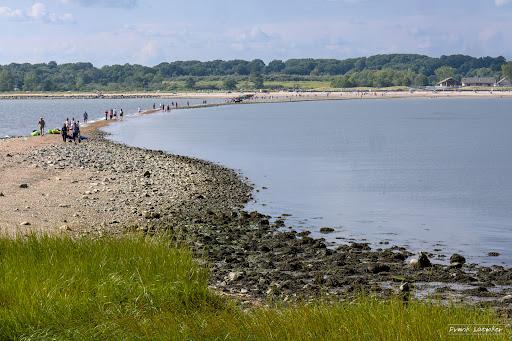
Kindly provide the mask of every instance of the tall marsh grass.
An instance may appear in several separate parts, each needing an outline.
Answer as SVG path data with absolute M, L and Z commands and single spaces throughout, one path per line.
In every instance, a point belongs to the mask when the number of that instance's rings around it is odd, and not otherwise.
M 501 322 L 492 311 L 465 307 L 450 307 L 413 302 L 406 308 L 399 300 L 383 301 L 366 297 L 352 302 L 308 305 L 303 304 L 242 310 L 231 301 L 207 289 L 208 271 L 196 264 L 187 250 L 173 247 L 163 238 L 128 237 L 119 239 L 107 238 L 96 240 L 87 238 L 73 239 L 58 237 L 29 237 L 16 239 L 0 238 L 0 339 L 74 339 L 78 340 L 107 339 L 172 339 L 261 340 L 436 340 L 448 338 L 448 324 L 488 324 Z

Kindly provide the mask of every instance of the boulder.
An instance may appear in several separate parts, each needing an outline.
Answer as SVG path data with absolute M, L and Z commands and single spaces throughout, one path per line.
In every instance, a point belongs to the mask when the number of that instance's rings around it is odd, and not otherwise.
M 426 253 L 425 252 L 421 252 L 419 257 L 418 260 L 418 267 L 420 268 L 424 268 L 431 267 L 432 265 Z
M 457 263 L 461 264 L 465 264 L 466 260 L 462 255 L 454 253 L 450 258 L 450 263 L 452 264 Z
M 325 234 L 327 234 L 335 232 L 335 229 L 330 227 L 324 227 L 320 228 L 320 233 Z
M 29 184 L 23 183 L 19 185 L 19 188 L 26 189 L 30 186 L 27 185 Z
M 372 264 L 367 267 L 367 271 L 370 273 L 377 274 L 383 272 L 389 272 L 390 270 L 390 269 L 389 265 L 380 263 L 375 263 L 377 264 Z

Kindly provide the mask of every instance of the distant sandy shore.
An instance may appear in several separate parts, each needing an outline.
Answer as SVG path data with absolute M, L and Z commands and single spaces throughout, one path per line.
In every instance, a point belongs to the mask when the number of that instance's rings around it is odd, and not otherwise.
M 512 97 L 512 91 L 501 91 L 497 90 L 481 91 L 423 91 L 339 91 L 335 92 L 319 91 L 295 92 L 282 91 L 276 92 L 181 92 L 177 93 L 171 92 L 125 92 L 107 93 L 99 95 L 95 93 L 70 93 L 6 93 L 0 94 L 0 99 L 92 99 L 96 99 L 100 98 L 107 99 L 140 98 L 223 98 L 229 99 L 249 95 L 253 96 L 252 101 L 273 101 L 308 100 L 351 99 L 398 98 L 444 98 L 448 97 L 452 98 L 470 98 L 474 97 L 481 98 L 497 98 Z

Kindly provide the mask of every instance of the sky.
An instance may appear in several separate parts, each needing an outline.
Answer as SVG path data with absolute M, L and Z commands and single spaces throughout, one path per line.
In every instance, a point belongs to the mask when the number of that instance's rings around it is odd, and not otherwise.
M 512 0 L 244 0 L 0 0 L 0 64 L 28 62 L 91 62 L 98 66 L 115 64 L 134 63 L 152 66 L 164 61 L 187 60 L 241 59 L 251 60 L 258 58 L 268 62 L 274 59 L 307 58 L 335 58 L 340 59 L 388 53 L 416 53 L 436 56 L 461 53 L 476 56 L 502 56 L 512 59 Z

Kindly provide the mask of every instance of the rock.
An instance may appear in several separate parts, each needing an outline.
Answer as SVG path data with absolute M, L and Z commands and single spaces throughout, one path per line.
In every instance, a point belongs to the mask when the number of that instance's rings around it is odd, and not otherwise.
M 426 253 L 425 252 L 421 252 L 419 257 L 418 260 L 418 267 L 420 268 L 424 268 L 431 267 L 432 265 Z
M 368 243 L 361 243 L 353 242 L 351 245 L 352 249 L 364 250 L 368 251 L 371 250 Z
M 25 221 L 21 223 L 20 226 L 30 226 L 31 225 L 30 222 Z
M 335 232 L 335 229 L 330 227 L 324 227 L 320 228 L 320 233 L 325 234 L 327 234 Z
M 70 206 L 71 205 L 65 204 L 59 204 L 59 208 L 69 208 Z
M 463 264 L 465 264 L 466 260 L 462 255 L 454 253 L 450 258 L 450 262 L 451 264 L 458 263 L 462 265 Z
M 59 229 L 62 231 L 71 231 L 71 228 L 67 225 L 62 225 Z
M 29 184 L 23 183 L 19 185 L 19 188 L 26 189 L 30 186 L 27 185 Z
M 279 228 L 284 227 L 285 225 L 285 224 L 284 220 L 280 219 L 276 219 L 278 220 L 275 220 L 274 225 Z
M 148 171 L 145 171 L 143 176 L 147 178 L 149 178 L 151 175 L 152 174 Z
M 247 294 L 248 292 L 248 290 L 244 288 L 243 287 L 240 291 L 241 294 Z
M 229 272 L 228 276 L 227 274 L 227 279 L 229 282 L 233 282 L 236 281 L 242 277 L 243 273 L 241 272 Z
M 367 271 L 370 273 L 377 274 L 383 272 L 388 272 L 390 271 L 390 267 L 387 264 L 377 263 L 376 264 L 372 264 L 367 267 Z
M 400 292 L 405 293 L 411 292 L 410 291 L 410 286 L 408 282 L 404 282 L 406 283 L 401 284 L 399 288 Z
M 496 257 L 500 256 L 500 253 L 498 252 L 489 252 L 488 255 L 490 257 Z
M 0 192 L 0 197 L 4 197 L 5 196 L 3 192 Z
M 503 297 L 502 297 L 500 301 L 503 303 L 512 303 L 512 295 L 507 295 Z

